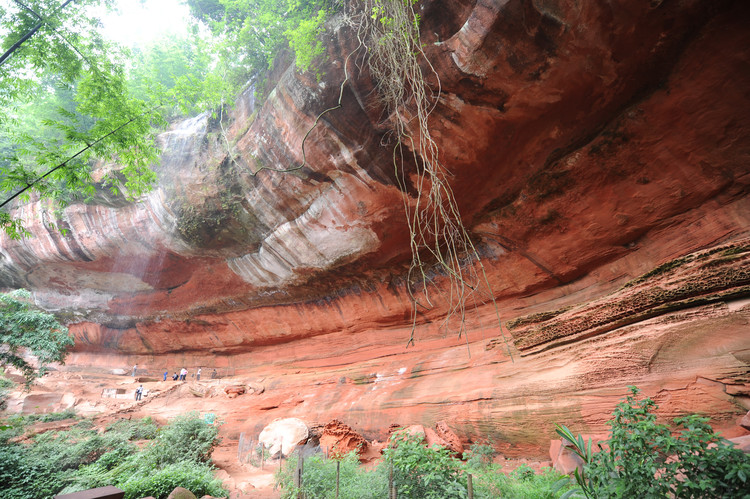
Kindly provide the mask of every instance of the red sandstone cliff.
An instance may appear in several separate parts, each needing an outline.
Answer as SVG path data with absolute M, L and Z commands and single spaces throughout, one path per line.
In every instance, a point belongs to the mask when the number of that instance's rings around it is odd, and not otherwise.
M 272 389 L 243 408 L 267 420 L 286 414 L 324 423 L 334 417 L 365 431 L 378 432 L 390 423 L 452 421 L 466 438 L 492 437 L 509 442 L 538 444 L 551 436 L 553 421 L 568 422 L 576 429 L 598 431 L 626 385 L 636 384 L 658 399 L 665 415 L 695 410 L 713 415 L 717 424 L 727 426 L 750 407 L 750 281 L 747 270 L 750 259 L 750 52 L 750 7 L 739 1 L 568 2 L 551 0 L 422 2 L 426 51 L 439 76 L 443 93 L 430 122 L 466 223 L 479 248 L 510 344 L 511 362 L 491 304 L 476 304 L 468 318 L 468 344 L 440 324 L 447 310 L 439 297 L 419 318 L 416 348 L 405 349 L 411 305 L 403 284 L 409 248 L 402 210 L 402 194 L 394 178 L 383 120 L 368 74 L 357 74 L 345 88 L 342 108 L 326 115 L 306 142 L 308 166 L 293 174 L 253 173 L 263 166 L 286 168 L 301 161 L 301 140 L 319 112 L 335 103 L 343 76 L 342 60 L 354 45 L 346 27 L 332 28 L 322 82 L 289 66 L 261 107 L 249 95 L 240 100 L 226 141 L 207 117 L 192 118 L 164 134 L 159 187 L 141 202 L 124 206 L 80 205 L 67 208 L 58 224 L 70 229 L 65 235 L 45 229 L 43 203 L 20 206 L 15 213 L 28 219 L 34 238 L 16 242 L 3 239 L 0 278 L 5 286 L 31 288 L 41 306 L 67 312 L 77 343 L 72 364 L 227 365 L 272 379 Z

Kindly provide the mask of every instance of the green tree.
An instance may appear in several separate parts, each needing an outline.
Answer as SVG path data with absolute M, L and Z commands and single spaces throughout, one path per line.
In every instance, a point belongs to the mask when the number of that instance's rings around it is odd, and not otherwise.
M 0 192 L 4 193 L 1 201 L 0 224 L 12 238 L 23 235 L 22 225 L 7 212 L 8 203 L 17 197 L 28 200 L 31 192 L 63 204 L 73 199 L 86 199 L 95 193 L 91 174 L 94 161 L 109 161 L 122 166 L 104 179 L 107 186 L 134 198 L 148 190 L 156 178 L 150 167 L 158 157 L 154 129 L 165 125 L 164 119 L 157 111 L 162 102 L 135 98 L 129 92 L 124 62 L 128 54 L 102 37 L 99 21 L 89 14 L 91 6 L 101 4 L 110 5 L 112 0 L 79 0 L 66 3 L 64 10 L 56 0 L 30 0 L 11 3 L 4 7 L 0 21 L 0 33 L 4 34 L 1 47 L 9 55 L 0 65 L 0 123 L 4 132 L 0 172 Z M 43 102 L 58 92 L 70 92 L 70 99 L 34 123 L 27 111 L 30 103 Z
M 31 302 L 31 294 L 25 290 L 16 290 L 10 293 L 0 294 L 0 359 L 0 364 L 14 367 L 21 370 L 28 384 L 32 383 L 34 378 L 43 374 L 50 363 L 63 363 L 67 354 L 67 349 L 73 345 L 73 340 L 67 329 L 58 322 L 52 314 L 46 313 L 34 307 Z M 31 353 L 38 361 L 37 368 L 24 357 L 24 351 Z
M 192 15 L 225 41 L 219 51 L 220 59 L 219 64 L 229 79 L 236 85 L 243 85 L 250 79 L 262 80 L 262 76 L 273 64 L 277 56 L 288 48 L 292 49 L 296 57 L 297 66 L 302 70 L 307 70 L 315 57 L 323 54 L 323 46 L 318 37 L 323 33 L 323 24 L 328 15 L 340 7 L 340 2 L 335 0 L 187 0 Z
M 216 41 L 210 36 L 204 36 L 196 30 L 193 35 L 176 37 L 172 36 L 161 38 L 144 47 L 133 48 L 128 77 L 128 87 L 133 96 L 145 101 L 156 98 L 165 103 L 164 112 L 169 119 L 195 114 L 220 106 L 233 91 L 217 71 L 213 53 L 216 49 Z

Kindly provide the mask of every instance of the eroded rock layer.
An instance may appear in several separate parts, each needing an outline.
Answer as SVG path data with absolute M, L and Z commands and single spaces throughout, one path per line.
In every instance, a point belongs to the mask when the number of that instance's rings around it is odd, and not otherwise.
M 95 365 L 219 366 L 263 377 L 267 390 L 260 396 L 235 401 L 260 424 L 288 415 L 324 424 L 335 417 L 371 438 L 392 423 L 433 425 L 448 420 L 463 438 L 491 438 L 511 444 L 546 445 L 556 421 L 598 432 L 627 385 L 637 384 L 656 397 L 665 416 L 698 410 L 728 429 L 750 406 L 749 370 L 750 104 L 750 9 L 745 2 L 694 0 L 678 2 L 571 2 L 551 0 L 422 1 L 425 51 L 440 80 L 441 93 L 429 122 L 466 224 L 479 249 L 503 327 L 490 300 L 470 304 L 467 338 L 458 339 L 446 299 L 435 291 L 432 308 L 419 311 L 415 348 L 404 349 L 411 332 L 411 300 L 404 286 L 410 250 L 402 204 L 416 202 L 410 186 L 403 191 L 394 177 L 387 123 L 368 74 L 352 64 L 340 108 L 324 116 L 306 139 L 306 166 L 290 174 L 270 171 L 302 164 L 301 144 L 319 113 L 337 102 L 345 57 L 355 46 L 350 28 L 334 21 L 329 31 L 323 81 L 288 67 L 261 106 L 248 94 L 239 101 L 231 122 L 220 126 L 204 115 L 185 121 L 161 136 L 160 186 L 140 202 L 78 205 L 67 208 L 57 223 L 69 231 L 64 234 L 46 228 L 49 207 L 39 201 L 16 208 L 35 237 L 20 241 L 2 240 L 0 279 L 5 287 L 31 287 L 40 306 L 65 313 L 77 341 L 71 364 Z M 432 276 L 439 289 L 445 279 L 437 272 Z M 437 93 L 435 75 L 427 81 Z

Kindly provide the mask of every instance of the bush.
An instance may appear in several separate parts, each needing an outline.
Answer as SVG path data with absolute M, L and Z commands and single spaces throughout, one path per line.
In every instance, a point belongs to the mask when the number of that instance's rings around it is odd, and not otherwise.
M 47 461 L 38 461 L 29 457 L 23 446 L 14 444 L 1 444 L 0 449 L 0 496 L 4 499 L 28 499 L 52 497 L 58 490 L 55 470 Z
M 206 464 L 187 461 L 167 465 L 163 468 L 150 472 L 137 474 L 118 484 L 119 488 L 125 492 L 125 499 L 137 499 L 151 495 L 157 499 L 164 499 L 177 487 L 182 487 L 191 491 L 195 496 L 200 497 L 207 495 L 218 497 L 226 496 L 227 492 L 222 486 L 221 481 L 213 477 L 213 468 Z
M 135 447 L 119 434 L 113 433 L 106 433 L 100 434 L 94 430 L 82 430 L 78 428 L 73 428 L 67 431 L 53 432 L 47 432 L 34 437 L 34 444 L 27 449 L 26 453 L 30 459 L 47 463 L 55 470 L 62 471 L 69 469 L 76 469 L 83 465 L 91 464 L 108 452 L 120 449 L 128 449 L 133 452 Z
M 487 444 L 473 443 L 468 452 L 464 453 L 464 457 L 467 459 L 466 466 L 470 469 L 482 469 L 492 464 L 492 462 L 495 452 L 493 447 Z
M 658 407 L 650 397 L 637 401 L 638 388 L 630 387 L 631 394 L 618 405 L 609 424 L 612 428 L 606 447 L 600 445 L 598 453 L 592 453 L 581 437 L 575 438 L 566 427 L 558 427 L 558 433 L 572 442 L 585 463 L 583 476 L 577 475 L 577 481 L 586 497 L 642 497 L 646 498 L 679 497 L 747 497 L 750 457 L 714 432 L 707 423 L 708 418 L 690 416 L 673 420 L 682 430 L 675 436 L 667 426 L 656 422 L 656 416 L 651 412 Z
M 110 424 L 106 429 L 107 432 L 114 432 L 122 434 L 129 440 L 152 440 L 157 436 L 158 427 L 150 417 L 144 417 L 146 418 L 133 420 L 127 419 L 120 419 Z
M 226 492 L 212 474 L 212 467 L 202 461 L 208 460 L 216 440 L 218 428 L 206 424 L 195 414 L 179 417 L 170 425 L 160 430 L 156 439 L 146 450 L 139 452 L 137 446 L 130 441 L 154 436 L 155 424 L 148 418 L 138 421 L 116 421 L 102 435 L 92 429 L 92 424 L 79 424 L 67 431 L 44 433 L 35 437 L 30 445 L 11 444 L 6 440 L 0 444 L 0 497 L 12 499 L 45 499 L 59 493 L 68 493 L 112 484 L 125 490 L 127 498 L 138 498 L 151 495 L 163 499 L 177 486 L 185 487 L 197 495 L 226 496 Z M 23 431 L 24 418 L 12 418 L 10 428 L 2 434 L 18 434 Z
M 393 477 L 399 496 L 442 499 L 447 498 L 462 498 L 467 497 L 467 489 L 466 478 L 461 474 L 462 468 L 462 462 L 452 457 L 448 449 L 435 446 L 428 448 L 422 444 L 423 436 L 415 435 L 402 431 L 394 434 L 391 438 L 391 445 L 385 450 L 383 466 L 393 466 Z
M 146 452 L 156 466 L 164 466 L 181 462 L 208 462 L 215 446 L 219 443 L 218 434 L 219 428 L 215 425 L 208 425 L 202 420 L 196 411 L 176 418 L 167 426 L 159 430 L 154 443 Z

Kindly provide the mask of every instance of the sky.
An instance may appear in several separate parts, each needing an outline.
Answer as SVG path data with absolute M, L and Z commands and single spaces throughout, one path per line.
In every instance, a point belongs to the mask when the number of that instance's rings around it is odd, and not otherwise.
M 104 26 L 104 34 L 112 40 L 129 46 L 144 45 L 167 33 L 184 34 L 187 29 L 187 20 L 189 16 L 189 8 L 179 0 L 117 0 L 118 12 L 104 13 L 102 19 Z

